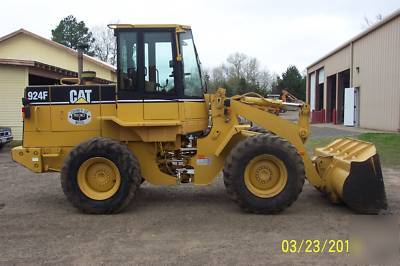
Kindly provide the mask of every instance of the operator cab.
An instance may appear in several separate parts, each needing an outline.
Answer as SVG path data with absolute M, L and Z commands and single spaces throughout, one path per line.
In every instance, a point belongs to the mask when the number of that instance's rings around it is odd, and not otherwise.
M 118 59 L 117 63 L 118 73 L 118 101 L 125 102 L 141 100 L 148 101 L 152 100 L 187 101 L 203 100 L 203 85 L 199 61 L 193 39 L 191 30 L 189 26 L 175 25 L 142 25 L 120 24 L 113 24 L 108 26 L 114 30 L 117 39 Z

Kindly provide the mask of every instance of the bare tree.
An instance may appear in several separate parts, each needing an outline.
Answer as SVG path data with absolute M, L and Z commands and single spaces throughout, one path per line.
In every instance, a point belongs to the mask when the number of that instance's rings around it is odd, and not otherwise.
M 91 30 L 95 39 L 95 41 L 93 45 L 94 55 L 101 60 L 115 66 L 116 65 L 117 53 L 116 38 L 115 38 L 113 30 L 103 26 L 94 26 Z
M 229 69 L 229 75 L 231 75 L 231 77 L 238 79 L 242 77 L 243 77 L 243 69 L 245 62 L 248 58 L 245 54 L 236 52 L 236 53 L 229 55 L 229 58 L 228 56 L 227 61 L 230 65 L 228 71 Z
M 266 69 L 260 69 L 260 63 L 257 58 L 253 58 L 241 53 L 234 53 L 229 56 L 224 64 L 214 68 L 210 72 L 210 81 L 209 85 L 211 90 L 221 87 L 226 88 L 228 95 L 239 94 L 251 91 L 254 91 L 264 95 L 270 92 L 276 78 Z
M 249 58 L 245 61 L 244 65 L 243 70 L 244 77 L 248 83 L 255 84 L 256 84 L 258 80 L 261 73 L 260 74 L 259 67 L 259 61 L 255 58 Z
M 266 93 L 270 93 L 272 90 L 273 83 L 276 82 L 276 73 L 275 75 L 270 73 L 267 69 L 265 69 L 259 72 L 257 80 L 259 88 Z

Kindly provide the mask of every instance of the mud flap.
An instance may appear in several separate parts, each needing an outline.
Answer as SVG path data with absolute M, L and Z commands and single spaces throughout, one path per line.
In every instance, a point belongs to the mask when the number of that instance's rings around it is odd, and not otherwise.
M 387 208 L 387 203 L 380 161 L 377 153 L 373 157 L 363 162 L 352 162 L 349 175 L 346 179 L 343 186 L 342 199 L 345 204 L 353 210 L 360 213 L 369 214 L 377 214 L 382 210 Z

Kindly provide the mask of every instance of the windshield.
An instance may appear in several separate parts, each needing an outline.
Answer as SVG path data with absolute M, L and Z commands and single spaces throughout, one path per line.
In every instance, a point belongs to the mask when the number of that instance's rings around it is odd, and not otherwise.
M 196 50 L 195 48 L 191 31 L 187 31 L 180 34 L 180 49 L 182 56 L 183 61 L 184 79 L 184 96 L 193 97 L 202 97 L 203 92 L 202 88 L 203 88 Z

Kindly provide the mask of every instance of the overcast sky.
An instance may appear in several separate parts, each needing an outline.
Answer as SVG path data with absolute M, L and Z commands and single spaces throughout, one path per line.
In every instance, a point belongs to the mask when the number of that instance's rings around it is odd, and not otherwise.
M 288 65 L 293 64 L 302 70 L 311 63 L 365 29 L 364 16 L 373 20 L 377 14 L 388 15 L 400 7 L 400 0 L 360 0 L 354 1 L 346 0 L 320 1 L 252 0 L 201 0 L 193 1 L 189 0 L 181 1 L 162 0 L 154 1 L 145 0 L 139 1 L 134 0 L 126 1 L 99 1 L 71 0 L 65 1 L 43 0 L 29 1 L 11 0 L 1 2 L 0 31 L 1 36 L 18 29 L 23 28 L 48 38 L 51 36 L 51 29 L 55 27 L 62 18 L 72 14 L 80 20 L 84 20 L 89 27 L 100 25 L 106 27 L 107 23 L 117 20 L 122 23 L 168 23 L 187 24 L 192 26 L 199 55 L 204 66 L 211 67 L 221 64 L 229 54 L 238 51 L 259 59 L 263 66 L 273 72 L 280 73 L 285 70 Z

